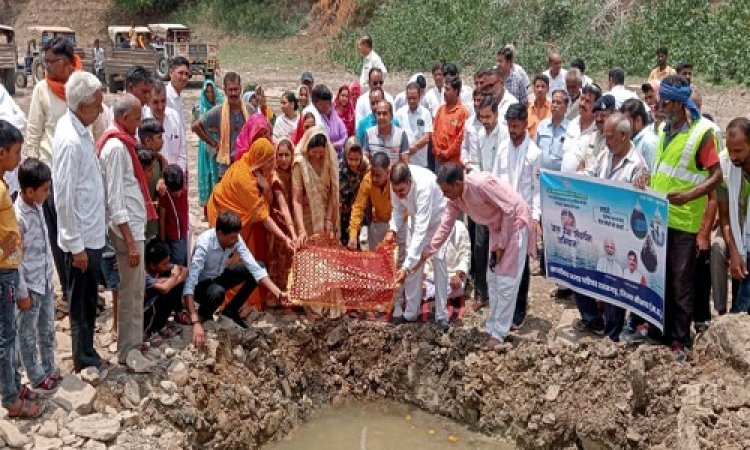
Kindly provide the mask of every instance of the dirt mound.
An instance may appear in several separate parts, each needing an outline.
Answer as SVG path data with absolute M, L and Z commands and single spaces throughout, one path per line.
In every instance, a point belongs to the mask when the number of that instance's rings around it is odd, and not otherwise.
M 488 434 L 508 436 L 522 448 L 559 448 L 581 442 L 585 448 L 718 448 L 750 445 L 750 396 L 745 387 L 747 372 L 728 367 L 722 357 L 698 347 L 696 364 L 676 364 L 664 348 L 644 347 L 635 351 L 616 344 L 585 340 L 578 344 L 520 342 L 491 352 L 482 349 L 483 337 L 473 328 L 453 328 L 446 335 L 426 325 L 397 326 L 348 320 L 311 324 L 295 318 L 278 318 L 264 313 L 250 330 L 210 332 L 208 352 L 200 355 L 188 348 L 176 357 L 185 366 L 177 403 L 167 405 L 158 386 L 150 396 L 162 400 L 149 402 L 141 414 L 142 424 L 166 421 L 163 430 L 178 430 L 199 448 L 251 448 L 282 437 L 307 418 L 316 406 L 348 399 L 386 398 L 415 405 L 427 411 L 442 414 Z M 746 321 L 738 324 L 747 332 L 750 323 Z M 125 397 L 115 390 L 113 398 Z M 160 386 L 157 379 L 147 385 Z M 727 324 L 719 321 L 717 329 Z

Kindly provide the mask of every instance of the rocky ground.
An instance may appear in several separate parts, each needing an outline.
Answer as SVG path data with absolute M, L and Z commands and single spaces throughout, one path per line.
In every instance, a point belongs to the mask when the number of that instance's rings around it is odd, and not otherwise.
M 1 445 L 17 448 L 255 448 L 289 433 L 318 407 L 352 398 L 360 400 L 384 398 L 411 403 L 430 412 L 445 415 L 489 435 L 508 437 L 523 448 L 565 448 L 579 444 L 588 449 L 615 448 L 750 449 L 750 316 L 720 318 L 697 341 L 693 360 L 685 364 L 674 363 L 668 350 L 659 347 L 628 348 L 578 335 L 570 327 L 577 314 L 572 301 L 550 299 L 551 285 L 534 276 L 530 296 L 530 314 L 523 329 L 497 351 L 483 350 L 482 315 L 468 315 L 445 334 L 426 324 L 397 327 L 348 319 L 310 323 L 304 318 L 258 313 L 251 316 L 252 328 L 243 332 L 227 322 L 209 323 L 206 349 L 193 349 L 189 328 L 146 354 L 151 361 L 139 359 L 130 362 L 139 373 L 115 365 L 104 381 L 93 374 L 72 375 L 68 319 L 57 322 L 57 357 L 65 380 L 39 420 L 23 422 L 0 418 Z M 251 57 L 222 65 L 241 72 L 244 80 L 263 83 L 273 106 L 280 93 L 295 86 L 302 70 L 312 67 L 317 79 L 334 87 L 355 77 L 325 62 L 315 45 L 301 37 L 282 43 L 251 43 Z M 737 88 L 723 88 L 704 93 L 705 109 L 715 111 L 721 125 L 745 111 L 733 100 L 746 94 Z M 108 308 L 98 320 L 97 346 L 101 354 L 116 363 L 114 338 L 111 334 L 111 313 Z M 191 185 L 191 215 L 195 234 L 207 227 L 197 204 L 197 187 Z M 185 94 L 186 118 L 199 93 L 195 82 Z M 31 88 L 20 91 L 16 101 L 26 109 Z M 392 92 L 408 77 L 402 74 L 389 77 Z M 191 136 L 190 171 L 195 173 L 195 136 Z

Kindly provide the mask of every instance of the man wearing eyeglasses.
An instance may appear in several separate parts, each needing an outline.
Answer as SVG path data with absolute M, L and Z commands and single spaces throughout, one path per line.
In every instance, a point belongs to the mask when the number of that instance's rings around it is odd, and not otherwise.
M 45 78 L 37 83 L 33 91 L 30 103 L 27 130 L 24 148 L 24 157 L 36 157 L 53 169 L 53 139 L 58 121 L 67 111 L 65 85 L 72 73 L 82 69 L 80 57 L 76 55 L 73 44 L 65 38 L 57 37 L 45 42 L 42 49 Z M 57 232 L 57 216 L 53 195 L 49 195 L 44 203 L 43 207 L 55 264 L 62 287 L 63 301 L 67 298 L 68 287 L 64 254 L 58 245 Z M 104 113 L 91 125 L 95 141 L 107 127 Z
M 369 95 L 370 90 L 376 88 L 383 89 L 384 81 L 384 71 L 376 67 L 369 70 L 368 81 L 368 91 L 363 92 L 357 100 L 355 108 L 355 124 L 357 124 L 366 117 L 373 112 L 371 107 Z M 393 97 L 388 93 L 383 90 L 384 97 L 389 103 L 393 104 Z

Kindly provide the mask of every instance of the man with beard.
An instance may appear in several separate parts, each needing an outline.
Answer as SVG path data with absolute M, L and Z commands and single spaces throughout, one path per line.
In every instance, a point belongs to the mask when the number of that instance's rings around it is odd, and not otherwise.
M 707 196 L 721 180 L 722 174 L 717 152 L 718 144 L 710 123 L 702 118 L 699 110 L 690 98 L 692 91 L 687 81 L 682 77 L 671 75 L 662 80 L 659 93 L 660 102 L 665 116 L 665 125 L 660 129 L 653 174 L 647 184 L 653 189 L 666 194 L 669 206 L 667 241 L 666 279 L 669 284 L 665 291 L 665 326 L 664 335 L 665 343 L 670 344 L 676 360 L 683 361 L 688 359 L 687 348 L 691 345 L 690 326 L 693 311 L 694 295 L 692 281 L 697 251 L 696 239 L 707 203 Z M 642 177 L 637 184 L 644 187 L 647 177 Z
M 750 285 L 747 268 L 749 264 L 747 259 L 750 255 L 750 243 L 746 228 L 748 210 L 747 208 L 750 191 L 750 120 L 744 117 L 738 117 L 729 122 L 726 133 L 726 150 L 720 154 L 722 170 L 725 170 L 723 182 L 717 187 L 717 197 L 720 223 L 730 263 L 730 272 L 732 279 L 741 281 L 740 291 L 732 305 L 730 312 L 735 313 L 750 313 Z
M 228 72 L 224 77 L 223 83 L 225 95 L 225 103 L 215 106 L 201 117 L 195 120 L 192 125 L 192 130 L 206 143 L 217 150 L 217 160 L 220 166 L 220 174 L 224 173 L 234 157 L 236 139 L 249 116 L 248 108 L 242 100 L 241 95 L 242 86 L 240 76 L 234 72 Z M 218 133 L 220 137 L 218 141 L 210 136 L 209 132 Z M 223 121 L 229 118 L 230 123 L 229 127 L 223 126 Z M 167 89 L 169 106 L 169 85 Z
M 499 143 L 498 152 L 492 172 L 499 180 L 509 185 L 526 203 L 530 209 L 534 229 L 537 236 L 541 236 L 541 227 L 540 220 L 541 212 L 539 174 L 541 163 L 541 151 L 529 137 L 527 131 L 528 114 L 526 105 L 518 103 L 510 106 L 505 116 L 510 138 Z M 525 260 L 516 300 L 512 326 L 519 328 L 523 325 L 526 316 L 529 284 L 530 280 L 529 260 L 528 255 Z

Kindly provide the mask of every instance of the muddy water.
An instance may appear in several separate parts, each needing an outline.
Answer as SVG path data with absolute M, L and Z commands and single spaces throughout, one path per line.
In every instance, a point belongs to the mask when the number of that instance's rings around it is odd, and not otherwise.
M 515 448 L 512 444 L 475 433 L 457 423 L 443 417 L 429 414 L 408 405 L 385 401 L 360 404 L 350 403 L 340 407 L 327 407 L 318 412 L 305 424 L 281 441 L 266 445 L 263 450 L 393 450 L 397 449 L 464 450 L 511 450 Z

